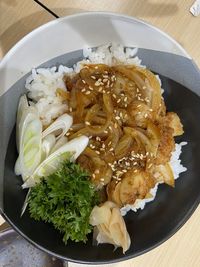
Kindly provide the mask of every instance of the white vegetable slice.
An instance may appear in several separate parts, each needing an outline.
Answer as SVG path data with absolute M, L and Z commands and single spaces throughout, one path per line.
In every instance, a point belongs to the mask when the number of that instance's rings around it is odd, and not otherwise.
M 85 136 L 80 136 L 70 141 L 58 149 L 39 165 L 32 175 L 28 178 L 22 186 L 23 188 L 27 188 L 35 186 L 36 184 L 40 182 L 40 177 L 45 177 L 49 175 L 54 172 L 60 167 L 64 160 L 68 159 L 70 157 L 70 161 L 75 161 L 78 157 L 84 150 L 88 144 L 89 140 L 89 138 Z
M 21 175 L 21 171 L 20 160 L 18 156 L 16 163 L 15 162 L 15 166 L 14 168 L 15 174 L 18 175 L 16 176 Z
M 18 158 L 16 163 L 15 170 L 17 175 L 20 174 L 22 175 L 22 179 L 25 180 L 31 175 L 32 175 L 37 166 L 40 164 L 41 158 L 41 146 L 42 128 L 42 124 L 38 116 L 37 110 L 33 107 L 29 107 L 22 113 L 20 121 L 18 126 L 17 124 L 17 126 L 19 130 L 19 158 Z
M 53 153 L 54 152 L 61 147 L 67 143 L 68 139 L 66 136 L 64 136 L 60 138 L 55 144 L 52 148 L 50 153 Z
M 48 128 L 43 131 L 42 136 L 43 138 L 48 135 L 54 133 L 55 137 L 56 135 L 56 140 L 57 140 L 65 135 L 71 126 L 73 122 L 73 118 L 69 115 L 67 114 L 63 114 L 52 123 Z
M 28 101 L 26 95 L 22 95 L 20 98 L 18 106 L 17 114 L 16 127 L 16 141 L 17 149 L 19 152 L 19 125 L 24 111 L 28 109 L 29 106 Z
M 54 147 L 56 143 L 56 139 L 54 135 L 52 134 L 50 134 L 46 136 L 42 141 L 42 161 L 46 159 L 50 154 L 53 147 Z

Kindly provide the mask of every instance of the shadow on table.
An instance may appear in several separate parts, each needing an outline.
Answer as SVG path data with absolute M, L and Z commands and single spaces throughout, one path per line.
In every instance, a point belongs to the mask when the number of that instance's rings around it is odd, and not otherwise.
M 43 24 L 48 22 L 51 20 L 55 19 L 53 15 L 49 14 L 46 10 L 41 10 L 43 11 L 36 12 L 19 20 L 13 24 L 6 30 L 1 34 L 0 39 L 0 45 L 3 55 L 4 55 L 21 39 L 30 32 Z M 83 12 L 85 10 L 71 8 L 67 9 L 63 8 L 65 9 L 61 9 L 64 14 L 67 15 Z M 43 17 L 43 20 L 41 20 L 41 17 Z
M 175 3 L 156 3 L 152 1 L 154 0 L 122 0 L 121 3 L 122 3 L 117 12 L 137 17 L 164 17 L 169 16 L 175 14 L 178 10 L 178 5 Z M 72 8 L 60 7 L 59 8 L 51 7 L 51 5 L 47 2 L 46 6 L 50 9 L 60 17 L 77 13 L 82 12 L 87 10 L 76 9 Z M 102 5 L 99 5 L 97 1 L 95 7 L 87 11 L 101 11 L 116 12 L 112 9 L 108 9 L 102 8 Z M 129 9 L 127 11 L 127 7 L 128 5 Z

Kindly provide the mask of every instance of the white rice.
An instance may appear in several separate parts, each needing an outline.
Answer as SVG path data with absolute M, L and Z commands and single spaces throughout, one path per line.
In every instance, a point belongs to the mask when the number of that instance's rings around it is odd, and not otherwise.
M 141 60 L 136 56 L 138 49 L 136 48 L 125 48 L 121 45 L 111 44 L 101 46 L 96 49 L 89 48 L 87 47 L 83 49 L 84 60 L 78 62 L 71 68 L 61 65 L 58 67 L 33 69 L 31 75 L 27 78 L 25 87 L 28 89 L 28 97 L 32 100 L 30 104 L 35 106 L 38 111 L 44 127 L 49 124 L 67 110 L 67 104 L 62 102 L 60 98 L 56 94 L 56 90 L 59 88 L 66 91 L 67 89 L 63 80 L 63 76 L 67 73 L 78 73 L 83 67 L 85 63 L 90 64 L 100 63 L 109 65 L 111 66 L 117 63 L 132 64 L 145 68 L 145 66 L 141 65 Z M 182 151 L 182 146 L 187 145 L 186 141 L 176 145 L 170 161 L 170 164 L 174 173 L 174 178 L 177 179 L 181 173 L 187 170 L 181 163 L 179 158 Z M 146 203 L 153 201 L 156 195 L 159 184 L 156 184 L 154 188 L 150 190 L 152 198 L 142 200 L 138 199 L 133 205 L 126 205 L 121 210 L 123 217 L 130 209 L 135 212 L 139 209 L 144 209 Z M 158 75 L 155 76 L 162 87 L 162 83 Z M 161 93 L 165 92 L 161 87 Z
M 27 78 L 25 86 L 28 91 L 28 97 L 32 100 L 31 105 L 35 105 L 39 113 L 43 126 L 49 125 L 52 121 L 52 120 L 56 118 L 62 114 L 67 110 L 67 104 L 63 103 L 61 99 L 56 95 L 56 91 L 58 88 L 66 90 L 65 82 L 64 84 L 63 79 L 64 74 L 73 72 L 73 69 L 60 65 L 58 69 L 55 67 L 49 68 L 45 68 L 33 69 L 31 75 Z

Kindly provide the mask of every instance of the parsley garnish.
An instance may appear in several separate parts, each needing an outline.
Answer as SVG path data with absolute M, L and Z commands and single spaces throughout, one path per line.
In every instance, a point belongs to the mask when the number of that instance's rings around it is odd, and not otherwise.
M 80 241 L 87 242 L 87 234 L 91 232 L 92 228 L 89 224 L 89 217 L 92 209 L 98 201 L 98 195 L 89 179 L 89 174 L 78 165 L 69 161 L 66 161 L 59 170 L 45 178 L 42 178 L 41 182 L 31 189 L 31 192 L 28 200 L 30 216 L 36 220 L 41 220 L 45 222 L 52 223 L 54 227 L 64 234 L 63 239 L 65 245 L 69 239 L 78 242 Z

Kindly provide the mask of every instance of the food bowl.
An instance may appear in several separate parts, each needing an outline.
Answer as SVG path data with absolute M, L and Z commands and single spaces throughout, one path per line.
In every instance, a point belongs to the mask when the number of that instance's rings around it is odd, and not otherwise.
M 187 220 L 199 204 L 200 196 L 200 168 L 198 162 L 200 155 L 200 144 L 199 140 L 200 128 L 197 122 L 200 114 L 200 72 L 189 56 L 180 45 L 164 33 L 146 23 L 130 17 L 115 14 L 96 12 L 94 13 L 85 13 L 62 18 L 48 23 L 37 29 L 25 37 L 9 51 L 2 61 L 0 67 L 0 125 L 1 129 L 0 134 L 0 205 L 3 216 L 23 237 L 42 250 L 62 259 L 82 263 L 90 263 L 97 264 L 114 262 L 131 258 L 142 254 L 159 245 L 175 233 Z M 25 92 L 25 81 L 30 72 L 31 68 L 40 66 L 49 67 L 62 64 L 70 67 L 79 60 L 83 58 L 83 50 L 84 46 L 95 47 L 112 42 L 119 43 L 129 47 L 138 47 L 138 57 L 142 59 L 142 63 L 154 72 L 159 74 L 162 81 L 162 86 L 165 90 L 164 97 L 168 109 L 177 112 L 184 126 L 185 134 L 176 140 L 177 142 L 188 141 L 187 146 L 183 150 L 181 158 L 183 165 L 187 167 L 187 172 L 182 173 L 174 189 L 160 184 L 155 201 L 147 204 L 144 210 L 140 210 L 136 213 L 130 212 L 124 217 L 132 242 L 130 249 L 124 255 L 121 249 L 113 250 L 113 246 L 106 244 L 95 246 L 92 241 L 92 233 L 87 243 L 80 243 L 70 242 L 65 246 L 62 241 L 62 237 L 51 225 L 32 220 L 27 212 L 21 217 L 20 215 L 26 192 L 21 189 L 22 182 L 21 177 L 14 175 L 14 166 L 17 156 L 15 141 L 15 124 L 17 107 L 20 95 Z

